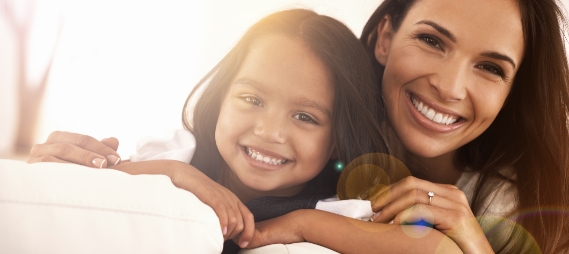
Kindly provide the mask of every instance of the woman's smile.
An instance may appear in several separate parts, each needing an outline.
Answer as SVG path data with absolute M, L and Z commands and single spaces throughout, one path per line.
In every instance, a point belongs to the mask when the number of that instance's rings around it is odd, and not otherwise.
M 456 152 L 459 148 L 473 140 L 486 130 L 494 120 L 503 106 L 511 87 L 511 79 L 505 78 L 514 74 L 522 59 L 524 45 L 520 14 L 516 6 L 511 3 L 501 1 L 497 4 L 491 1 L 481 3 L 477 1 L 459 2 L 452 0 L 437 0 L 427 3 L 420 1 L 410 10 L 397 29 L 394 29 L 389 19 L 379 26 L 375 52 L 377 61 L 385 67 L 382 82 L 382 87 L 387 117 L 397 136 L 407 151 L 421 158 L 428 159 Z M 454 10 L 444 15 L 440 15 L 450 9 Z M 508 8 L 509 12 L 499 11 Z M 477 29 L 482 26 L 488 29 Z
M 412 116 L 419 124 L 430 131 L 444 133 L 448 133 L 461 127 L 466 123 L 466 119 L 451 111 L 433 103 L 430 101 L 412 93 L 406 93 L 408 106 Z

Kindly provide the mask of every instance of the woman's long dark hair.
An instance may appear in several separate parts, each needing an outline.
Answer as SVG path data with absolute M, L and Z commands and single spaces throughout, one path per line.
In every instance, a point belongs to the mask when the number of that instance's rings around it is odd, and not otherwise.
M 460 149 L 460 156 L 472 168 L 480 172 L 471 207 L 474 212 L 483 209 L 485 197 L 483 188 L 489 188 L 495 178 L 513 181 L 517 189 L 519 198 L 518 211 L 511 216 L 530 233 L 544 253 L 566 252 L 568 248 L 569 170 L 569 75 L 563 33 L 566 29 L 566 22 L 558 3 L 554 0 L 517 0 L 521 11 L 525 50 L 523 60 L 517 73 L 508 99 L 495 120 L 483 134 Z M 385 0 L 372 15 L 363 30 L 360 40 L 366 48 L 369 55 L 373 57 L 377 35 L 377 27 L 382 18 L 389 14 L 392 20 L 393 30 L 397 30 L 408 11 L 416 1 L 412 0 Z M 515 230 L 510 237 L 510 241 L 501 249 L 495 249 L 496 252 L 519 253 L 524 250 L 524 234 L 519 230 Z M 516 176 L 515 180 L 500 173 L 503 168 L 512 168 Z M 374 60 L 374 69 L 383 77 L 384 67 Z
M 212 179 L 217 180 L 219 167 L 222 160 L 215 143 L 215 129 L 222 102 L 227 91 L 254 41 L 264 36 L 280 34 L 302 41 L 316 54 L 329 70 L 334 87 L 333 136 L 337 149 L 338 157 L 341 161 L 348 162 L 365 153 L 378 152 L 387 152 L 387 147 L 381 135 L 383 131 L 379 119 L 385 114 L 376 102 L 379 92 L 371 65 L 372 61 L 356 37 L 345 25 L 334 19 L 308 10 L 295 9 L 277 12 L 262 19 L 250 28 L 231 51 L 197 84 L 186 101 L 182 115 L 183 125 L 196 136 L 197 148 L 191 164 L 205 173 Z M 195 103 L 194 108 L 189 106 Z

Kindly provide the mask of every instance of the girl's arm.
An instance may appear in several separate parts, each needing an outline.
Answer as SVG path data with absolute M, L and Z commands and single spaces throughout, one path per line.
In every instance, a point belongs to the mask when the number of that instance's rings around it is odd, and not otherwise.
M 128 162 L 121 163 L 110 168 L 122 171 L 131 174 L 162 174 L 168 176 L 176 187 L 192 192 L 196 197 L 213 209 L 219 218 L 222 229 L 225 239 L 232 239 L 238 236 L 237 242 L 241 247 L 245 247 L 250 242 L 254 232 L 254 219 L 252 214 L 244 204 L 239 199 L 235 194 L 213 180 L 191 165 L 183 162 L 172 160 L 154 160 L 152 161 Z
M 254 217 L 246 207 L 233 193 L 217 183 L 189 164 L 171 160 L 162 160 L 135 162 L 121 161 L 117 152 L 118 140 L 114 138 L 104 139 L 100 141 L 86 135 L 75 133 L 55 131 L 50 135 L 45 143 L 34 145 L 27 163 L 42 162 L 51 162 L 70 163 L 99 168 L 113 168 L 131 174 L 161 174 L 169 176 L 176 187 L 192 192 L 196 197 L 213 209 L 219 218 L 225 239 L 231 239 L 241 233 L 238 240 L 241 246 L 245 247 L 252 237 L 254 230 Z
M 252 248 L 269 244 L 280 243 L 290 243 L 308 241 L 332 249 L 341 253 L 462 253 L 461 249 L 449 238 L 437 230 L 420 226 L 402 226 L 368 222 L 357 220 L 318 210 L 299 210 L 277 218 L 258 223 L 253 240 L 247 248 Z

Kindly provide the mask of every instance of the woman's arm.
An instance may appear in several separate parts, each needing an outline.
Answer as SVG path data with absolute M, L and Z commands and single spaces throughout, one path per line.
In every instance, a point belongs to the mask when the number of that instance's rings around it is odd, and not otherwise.
M 461 249 L 449 238 L 440 232 L 427 227 L 417 226 L 402 226 L 368 222 L 357 220 L 318 210 L 299 210 L 277 218 L 258 223 L 253 240 L 248 248 L 277 243 L 291 243 L 305 241 L 311 242 L 332 249 L 341 253 L 461 253 Z

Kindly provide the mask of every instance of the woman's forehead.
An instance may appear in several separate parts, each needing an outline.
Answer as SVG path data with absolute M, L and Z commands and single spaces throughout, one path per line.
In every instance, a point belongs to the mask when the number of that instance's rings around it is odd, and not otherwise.
M 420 0 L 411 7 L 404 19 L 400 28 L 407 29 L 412 29 L 417 27 L 423 21 L 428 21 L 433 22 L 443 27 L 451 33 L 456 39 L 456 43 L 470 43 L 482 47 L 484 51 L 491 51 L 504 52 L 516 59 L 516 62 L 520 62 L 523 54 L 524 41 L 520 10 L 516 1 L 512 0 Z

